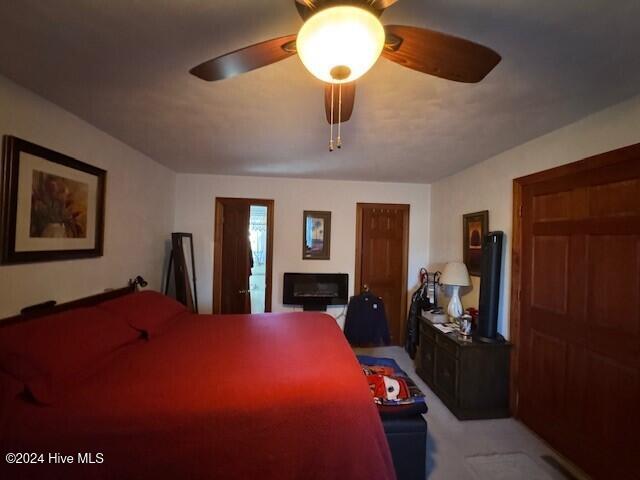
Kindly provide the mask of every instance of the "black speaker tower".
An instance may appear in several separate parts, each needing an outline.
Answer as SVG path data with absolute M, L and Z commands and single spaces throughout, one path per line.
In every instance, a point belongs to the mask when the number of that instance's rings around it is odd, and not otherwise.
M 479 297 L 479 315 L 478 326 L 474 336 L 476 340 L 487 343 L 504 342 L 504 338 L 497 333 L 497 328 L 500 294 L 501 265 L 503 241 L 504 233 L 499 231 L 487 233 L 483 238 L 482 249 L 481 279 Z

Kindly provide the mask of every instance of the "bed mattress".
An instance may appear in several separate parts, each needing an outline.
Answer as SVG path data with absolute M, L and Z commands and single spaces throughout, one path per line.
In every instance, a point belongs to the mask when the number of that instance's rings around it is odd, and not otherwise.
M 3 453 L 42 453 L 44 462 L 9 465 L 3 458 L 0 464 L 0 478 L 79 478 L 302 479 L 394 479 L 395 475 L 385 435 L 365 379 L 354 356 L 334 319 L 324 314 L 307 313 L 215 316 L 184 313 L 158 337 L 126 346 L 118 355 L 51 405 L 37 405 L 16 397 L 5 403 L 0 420 L 0 446 Z

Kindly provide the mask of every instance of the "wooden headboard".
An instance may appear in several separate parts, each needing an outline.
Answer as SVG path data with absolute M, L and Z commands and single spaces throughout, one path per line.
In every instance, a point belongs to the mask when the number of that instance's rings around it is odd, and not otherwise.
M 18 323 L 35 319 L 52 314 L 61 312 L 75 308 L 83 307 L 87 307 L 134 292 L 136 289 L 136 284 L 132 284 L 126 287 L 112 290 L 102 293 L 60 304 L 49 307 L 37 308 L 21 314 L 0 320 L 0 328 Z

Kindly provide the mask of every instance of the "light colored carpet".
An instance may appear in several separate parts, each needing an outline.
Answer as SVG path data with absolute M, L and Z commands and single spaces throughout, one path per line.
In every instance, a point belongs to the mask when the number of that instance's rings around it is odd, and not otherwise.
M 479 456 L 467 457 L 467 463 L 475 474 L 479 480 L 519 480 L 523 479 L 536 480 L 551 480 L 551 477 L 544 471 L 527 455 L 523 453 L 513 453 L 509 454 L 499 454 L 484 456 Z
M 473 480 L 517 478 L 521 480 L 565 480 L 565 476 L 541 459 L 541 455 L 548 455 L 558 458 L 556 453 L 520 422 L 513 419 L 481 420 L 475 421 L 459 421 L 417 375 L 412 361 L 406 352 L 400 347 L 379 347 L 381 348 L 357 349 L 356 353 L 392 358 L 410 375 L 426 395 L 429 411 L 425 417 L 428 423 L 427 471 L 429 480 Z M 535 466 L 535 470 L 525 470 L 517 477 L 481 476 L 474 468 L 492 469 L 490 458 L 499 462 L 509 458 L 515 451 L 531 461 L 517 464 L 514 468 Z M 534 476 L 536 471 L 547 475 L 543 477 Z M 501 468 L 506 472 L 509 465 L 503 464 Z M 469 461 L 474 456 L 475 460 Z

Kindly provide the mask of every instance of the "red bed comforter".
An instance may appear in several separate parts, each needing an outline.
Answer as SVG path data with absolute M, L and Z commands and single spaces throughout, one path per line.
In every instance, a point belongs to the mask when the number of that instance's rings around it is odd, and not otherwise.
M 38 406 L 16 399 L 5 408 L 0 434 L 2 456 L 10 452 L 32 452 L 45 454 L 44 465 L 10 465 L 0 458 L 0 478 L 83 478 L 278 479 L 395 479 L 389 450 L 379 417 L 358 363 L 334 320 L 325 314 L 297 313 L 253 315 L 217 316 L 184 314 L 160 336 L 128 346 L 104 367 L 52 406 Z M 52 464 L 48 454 L 72 455 L 75 464 Z M 102 454 L 102 464 L 78 464 L 78 453 L 92 453 L 95 461 Z

